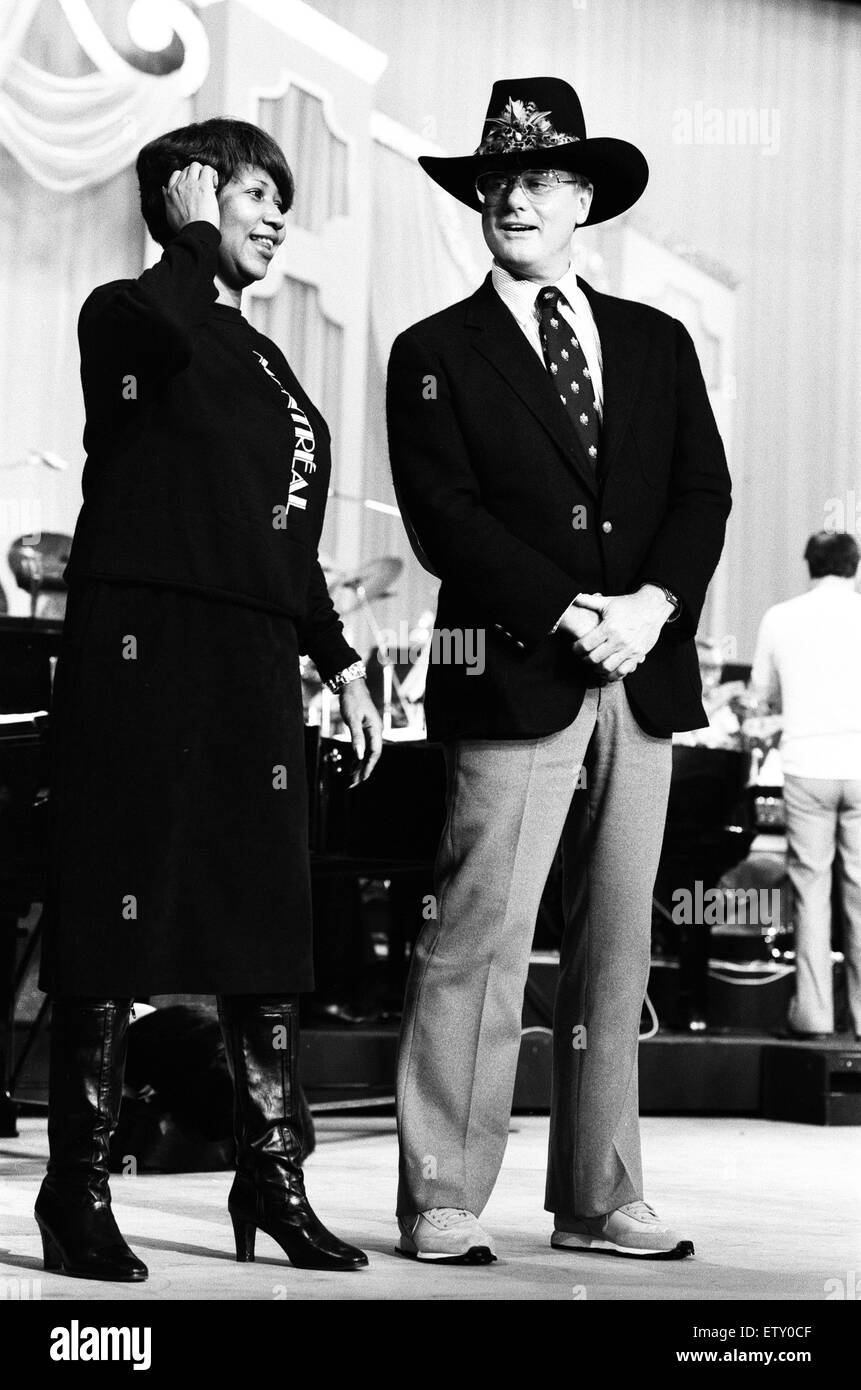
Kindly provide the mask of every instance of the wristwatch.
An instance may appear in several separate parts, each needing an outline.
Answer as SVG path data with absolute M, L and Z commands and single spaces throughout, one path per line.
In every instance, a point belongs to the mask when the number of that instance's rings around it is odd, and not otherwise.
M 364 662 L 359 660 L 344 668 L 324 682 L 333 693 L 339 694 L 346 685 L 355 679 L 364 679 L 366 675 L 366 668 Z
M 677 619 L 681 610 L 681 600 L 669 589 L 655 581 L 649 580 L 644 582 L 649 583 L 661 590 L 667 600 L 673 606 L 674 612 L 666 619 L 667 623 L 671 623 Z

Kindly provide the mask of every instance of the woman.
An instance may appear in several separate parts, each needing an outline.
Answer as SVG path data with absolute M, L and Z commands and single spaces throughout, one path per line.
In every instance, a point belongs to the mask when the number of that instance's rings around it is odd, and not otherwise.
M 216 118 L 160 137 L 143 148 L 137 162 L 143 216 L 165 254 L 138 278 L 97 287 L 81 310 L 79 332 L 86 411 L 84 497 L 68 567 L 69 604 L 54 692 L 55 760 L 54 849 L 41 984 L 53 997 L 48 1170 L 36 1204 L 46 1268 L 93 1279 L 142 1280 L 148 1273 L 123 1240 L 111 1213 L 107 1161 L 121 1095 L 132 996 L 180 992 L 216 994 L 234 1088 L 237 1171 L 229 1199 L 238 1260 L 253 1260 L 256 1229 L 272 1235 L 296 1266 L 350 1270 L 368 1263 L 364 1253 L 338 1240 L 317 1220 L 305 1197 L 300 1157 L 297 995 L 313 988 L 306 790 L 299 655 L 307 652 L 336 692 L 365 779 L 379 756 L 382 733 L 357 654 L 345 640 L 317 559 L 330 470 L 329 431 L 276 345 L 252 329 L 240 312 L 242 289 L 263 278 L 283 237 L 294 184 L 282 151 L 266 133 L 244 122 Z

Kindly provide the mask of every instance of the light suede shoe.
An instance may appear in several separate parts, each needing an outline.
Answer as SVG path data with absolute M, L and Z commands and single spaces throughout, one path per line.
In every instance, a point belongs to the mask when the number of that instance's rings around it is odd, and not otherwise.
M 677 1234 L 661 1222 L 654 1210 L 645 1201 L 634 1201 L 604 1215 L 591 1218 L 558 1219 L 550 1243 L 554 1249 L 599 1251 L 626 1256 L 646 1258 L 681 1259 L 695 1254 L 692 1241 L 680 1239 Z
M 497 1259 L 492 1242 L 473 1214 L 463 1209 L 451 1208 L 434 1208 L 418 1214 L 410 1231 L 401 1226 L 401 1235 L 395 1250 L 402 1255 L 420 1260 L 467 1264 L 489 1264 Z

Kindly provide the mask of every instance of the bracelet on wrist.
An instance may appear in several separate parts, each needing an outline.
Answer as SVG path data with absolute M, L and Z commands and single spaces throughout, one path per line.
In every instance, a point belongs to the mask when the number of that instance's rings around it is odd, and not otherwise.
M 344 668 L 324 682 L 333 693 L 339 694 L 347 684 L 357 679 L 364 679 L 366 675 L 366 668 L 364 662 L 359 660 Z

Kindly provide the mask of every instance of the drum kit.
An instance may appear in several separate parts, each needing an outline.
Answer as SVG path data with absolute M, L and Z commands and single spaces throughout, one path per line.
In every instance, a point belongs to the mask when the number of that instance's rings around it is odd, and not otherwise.
M 352 573 L 344 573 L 328 555 L 320 553 L 319 561 L 334 607 L 340 617 L 361 616 L 367 623 L 373 639 L 373 646 L 366 660 L 369 672 L 369 686 L 382 715 L 384 735 L 388 738 L 420 739 L 425 737 L 423 701 L 432 634 L 432 615 L 427 613 L 409 635 L 409 669 L 403 673 L 403 654 L 398 643 L 393 644 L 378 621 L 373 604 L 396 595 L 395 584 L 403 569 L 403 562 L 399 557 L 383 555 L 369 561 Z M 306 724 L 321 726 L 321 734 L 335 736 L 345 731 L 337 699 L 323 682 L 312 659 L 306 656 L 299 659 Z

